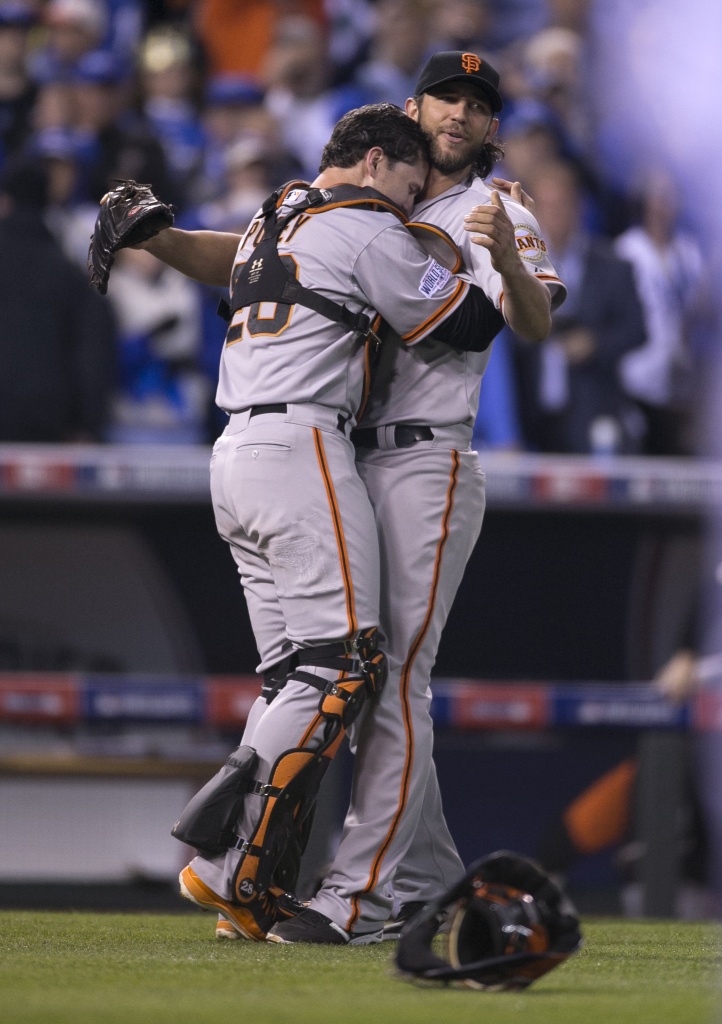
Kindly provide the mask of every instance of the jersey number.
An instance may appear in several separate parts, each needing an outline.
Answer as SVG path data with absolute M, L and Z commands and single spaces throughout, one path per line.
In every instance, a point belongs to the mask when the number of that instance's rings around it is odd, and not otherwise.
M 294 305 L 280 302 L 256 302 L 251 305 L 238 310 L 234 317 L 226 336 L 226 345 L 234 344 L 242 340 L 244 328 L 250 337 L 265 336 L 279 336 L 289 325 Z M 281 260 L 289 271 L 293 273 L 295 278 L 298 279 L 298 265 L 291 255 L 281 255 Z M 234 282 L 241 271 L 246 263 L 240 263 L 234 270 Z M 270 307 L 272 311 L 270 316 L 266 315 Z

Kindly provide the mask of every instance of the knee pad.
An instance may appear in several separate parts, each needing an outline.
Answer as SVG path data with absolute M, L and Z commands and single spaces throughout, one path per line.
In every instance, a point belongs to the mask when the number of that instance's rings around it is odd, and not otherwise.
M 319 689 L 322 695 L 319 705 L 319 712 L 327 718 L 338 718 L 344 731 L 355 720 L 365 700 L 378 694 L 386 681 L 388 670 L 385 654 L 378 648 L 378 630 L 374 626 L 348 640 L 301 649 L 296 652 L 299 667 L 292 671 L 290 678 L 298 679 Z M 312 665 L 336 670 L 341 674 L 337 680 L 329 681 L 302 670 L 304 665 Z
M 253 748 L 241 745 L 233 752 L 220 770 L 189 802 L 170 832 L 174 837 L 204 853 L 217 854 L 223 852 L 235 838 L 234 830 L 243 807 L 243 803 L 258 760 L 257 754 Z

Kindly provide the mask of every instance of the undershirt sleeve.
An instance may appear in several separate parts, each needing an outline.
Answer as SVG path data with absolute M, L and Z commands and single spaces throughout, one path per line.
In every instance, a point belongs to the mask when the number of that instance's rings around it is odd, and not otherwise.
M 488 348 L 494 338 L 505 325 L 503 316 L 480 287 L 471 285 L 468 293 L 460 305 L 440 324 L 434 328 L 433 337 L 460 351 L 482 352 Z

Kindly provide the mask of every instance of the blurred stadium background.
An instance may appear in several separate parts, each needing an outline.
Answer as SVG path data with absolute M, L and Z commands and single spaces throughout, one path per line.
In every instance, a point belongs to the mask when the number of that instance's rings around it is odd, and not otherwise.
M 670 405 L 677 433 L 667 447 L 650 450 L 644 431 L 595 430 L 577 450 L 545 450 L 528 426 L 513 337 L 498 347 L 499 371 L 485 383 L 475 437 L 488 485 L 487 519 L 443 638 L 435 673 L 436 758 L 449 823 L 465 862 L 500 846 L 543 858 L 566 877 L 582 911 L 690 917 L 718 916 L 720 698 L 717 515 L 722 497 L 721 433 L 717 421 L 721 202 L 713 108 L 721 75 L 709 41 L 720 37 L 720 15 L 694 0 L 682 7 L 672 0 L 280 0 L 276 1 L 0 0 L 0 302 L 27 326 L 23 337 L 0 324 L 0 907 L 117 907 L 181 909 L 174 879 L 188 857 L 168 833 L 178 811 L 234 745 L 256 691 L 254 644 L 232 562 L 215 532 L 208 490 L 208 445 L 223 426 L 211 400 L 222 330 L 211 315 L 217 298 L 148 262 L 119 259 L 103 310 L 82 293 L 66 334 L 45 334 L 33 280 L 12 247 L 12 204 L 37 208 L 69 266 L 82 264 L 99 197 L 118 173 L 152 181 L 186 226 L 241 230 L 269 189 L 298 174 L 313 174 L 330 127 L 345 109 L 382 98 L 402 104 L 426 55 L 439 48 L 474 49 L 501 69 L 506 104 L 499 134 L 510 141 L 506 171 L 534 191 L 533 169 L 541 154 L 571 162 L 583 182 L 585 230 L 610 243 L 632 227 L 659 171 L 673 187 L 676 226 L 699 252 L 701 283 L 684 325 L 685 389 Z M 302 878 L 308 892 L 321 872 L 341 822 L 352 765 L 345 755 L 331 772 Z M 674 652 L 691 646 L 707 667 L 702 683 L 672 697 L 654 679 Z M 610 783 L 585 812 L 574 800 L 601 777 Z M 630 391 L 620 396 L 641 415 L 651 410 Z M 51 306 L 56 324 L 69 313 Z

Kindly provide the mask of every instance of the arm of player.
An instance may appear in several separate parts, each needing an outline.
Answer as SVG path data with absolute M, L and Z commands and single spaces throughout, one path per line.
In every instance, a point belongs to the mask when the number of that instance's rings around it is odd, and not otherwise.
M 459 351 L 485 351 L 505 324 L 504 318 L 481 288 L 471 285 L 468 294 L 446 319 L 435 327 L 433 334 L 434 339 L 442 342 Z
M 471 241 L 487 249 L 490 254 L 492 267 L 501 275 L 504 299 L 504 309 L 506 321 L 515 333 L 525 341 L 536 342 L 542 341 L 549 335 L 551 328 L 551 297 L 545 284 L 526 271 L 517 249 L 513 223 L 505 211 L 499 192 L 495 190 L 492 194 L 490 204 L 473 208 L 465 218 L 465 230 L 471 232 Z
M 135 247 L 145 249 L 164 263 L 202 284 L 227 288 L 230 280 L 235 257 L 242 235 L 204 230 L 190 231 L 170 227 Z
M 410 231 L 396 223 L 375 237 L 357 258 L 354 273 L 362 290 L 377 311 L 399 336 L 405 345 L 411 346 L 430 336 L 463 351 L 484 351 L 505 323 L 503 316 L 482 289 L 457 277 L 433 258 Z

